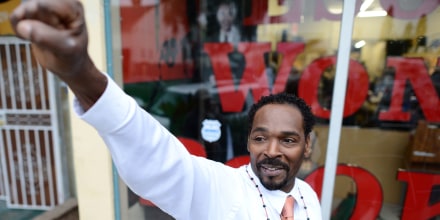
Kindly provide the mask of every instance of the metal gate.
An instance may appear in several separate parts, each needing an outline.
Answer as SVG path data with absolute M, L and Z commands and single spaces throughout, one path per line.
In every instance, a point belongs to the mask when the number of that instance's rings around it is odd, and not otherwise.
M 55 89 L 55 78 L 39 65 L 32 55 L 30 44 L 15 37 L 0 37 L 0 173 L 0 198 L 6 199 L 8 208 L 35 209 L 49 209 L 64 202 L 66 196 L 63 184 L 63 177 L 60 148 L 61 143 Z

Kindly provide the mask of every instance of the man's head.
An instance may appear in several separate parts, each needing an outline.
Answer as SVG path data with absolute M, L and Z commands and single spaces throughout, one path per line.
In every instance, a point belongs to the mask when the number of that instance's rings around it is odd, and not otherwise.
M 225 1 L 219 4 L 217 11 L 217 20 L 220 26 L 223 31 L 228 32 L 232 26 L 233 23 L 237 14 L 237 9 L 235 3 L 231 1 Z
M 305 156 L 309 155 L 311 151 L 310 147 L 310 132 L 312 131 L 315 120 L 310 108 L 303 100 L 296 96 L 283 93 L 262 97 L 259 102 L 253 105 L 249 112 L 249 116 L 248 151 L 250 152 L 251 164 L 253 170 L 265 187 L 270 190 L 275 190 L 279 189 L 287 192 L 291 190 L 294 185 L 295 177 Z

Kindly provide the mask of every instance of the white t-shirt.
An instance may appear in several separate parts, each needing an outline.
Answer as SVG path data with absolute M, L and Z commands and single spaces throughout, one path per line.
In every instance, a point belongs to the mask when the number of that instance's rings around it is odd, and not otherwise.
M 134 99 L 125 94 L 110 78 L 108 85 L 102 96 L 87 112 L 83 112 L 79 105 L 75 101 L 75 110 L 80 117 L 95 128 L 102 137 L 109 149 L 120 176 L 133 191 L 141 197 L 149 200 L 178 220 L 248 220 L 267 220 L 266 211 L 269 218 L 275 220 L 279 218 L 287 193 L 278 190 L 270 191 L 264 188 L 249 167 L 249 176 L 246 170 L 247 165 L 239 168 L 232 168 L 221 163 L 190 155 L 182 144 L 166 129 L 149 114 L 139 107 Z M 307 219 L 307 217 L 312 220 L 321 219 L 321 208 L 316 194 L 308 184 L 297 178 L 294 187 L 290 193 L 295 199 L 294 212 L 295 220 Z M 263 201 L 260 196 L 255 184 L 259 185 L 260 190 L 263 196 Z M 254 177 L 255 183 L 250 180 L 250 175 Z M 305 199 L 299 198 L 301 193 Z M 262 208 L 264 202 L 266 209 Z

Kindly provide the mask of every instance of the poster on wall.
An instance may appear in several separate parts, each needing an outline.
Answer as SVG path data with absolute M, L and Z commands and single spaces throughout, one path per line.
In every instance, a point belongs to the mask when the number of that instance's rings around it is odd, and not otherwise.
M 166 0 L 159 3 L 155 1 L 121 1 L 120 13 L 122 18 L 121 23 L 122 46 L 124 81 L 125 83 L 148 82 L 160 80 L 168 80 L 188 78 L 192 75 L 191 69 L 192 67 L 186 56 L 187 52 L 187 38 L 189 26 L 186 1 L 174 0 Z
M 245 114 L 253 101 L 247 90 L 254 83 L 255 73 L 264 71 L 264 62 L 254 66 L 248 65 L 246 71 L 246 63 L 243 48 L 239 45 L 246 42 L 256 42 L 256 26 L 248 25 L 243 25 L 243 20 L 249 9 L 245 5 L 249 3 L 245 0 L 226 1 L 222 0 L 205 1 L 201 0 L 165 0 L 160 2 L 144 0 L 135 1 L 121 0 L 120 4 L 123 78 L 125 90 L 137 100 L 141 106 L 148 110 L 176 135 L 181 135 L 198 140 L 207 148 L 212 148 L 213 154 L 208 153 L 209 157 L 224 162 L 229 155 L 246 153 L 245 141 L 241 138 L 245 131 Z M 218 132 L 219 138 L 215 141 L 206 139 L 202 134 L 204 130 L 203 121 L 216 121 L 218 125 Z M 227 145 L 229 139 L 230 146 L 229 150 L 219 147 Z M 231 70 L 223 72 L 222 67 L 226 67 Z M 267 43 L 264 49 L 271 49 Z M 227 98 L 230 102 L 223 102 Z
M 120 5 L 122 44 L 124 83 L 150 82 L 159 80 L 168 80 L 191 79 L 198 81 L 209 77 L 209 72 L 201 69 L 205 66 L 204 61 L 210 62 L 202 57 L 204 52 L 203 43 L 207 42 L 232 43 L 236 45 L 240 42 L 254 40 L 256 35 L 251 31 L 247 31 L 248 27 L 241 25 L 243 14 L 243 1 L 231 1 L 167 0 L 158 2 L 154 1 L 139 1 L 121 0 Z
M 20 4 L 22 0 L 0 0 L 0 36 L 3 35 L 13 35 L 14 33 L 11 26 L 9 21 L 9 17 L 13 10 L 15 8 Z

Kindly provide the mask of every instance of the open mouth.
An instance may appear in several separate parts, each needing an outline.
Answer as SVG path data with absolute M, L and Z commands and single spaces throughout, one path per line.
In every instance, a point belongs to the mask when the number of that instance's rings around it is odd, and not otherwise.
M 268 176 L 277 176 L 285 172 L 284 167 L 280 166 L 275 166 L 268 164 L 262 164 L 260 167 L 260 169 L 263 175 Z

